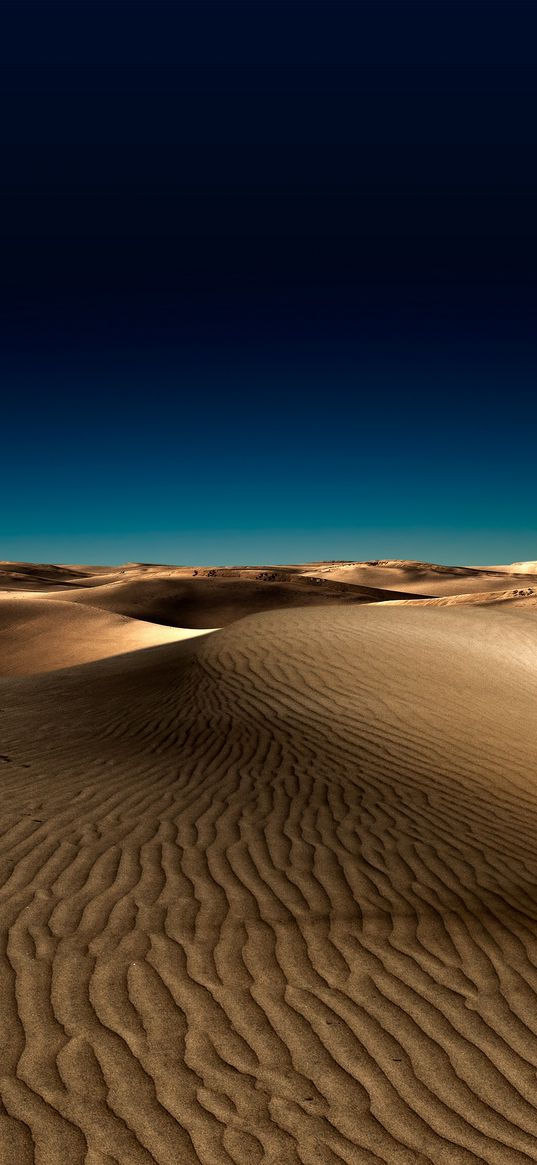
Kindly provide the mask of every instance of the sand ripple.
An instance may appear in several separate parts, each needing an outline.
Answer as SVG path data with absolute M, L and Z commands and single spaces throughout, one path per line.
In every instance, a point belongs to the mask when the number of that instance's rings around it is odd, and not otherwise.
M 10 1165 L 256 1165 L 521 1165 L 537 1161 L 537 805 L 536 768 L 537 626 L 533 615 L 500 609 L 335 607 L 254 615 L 210 636 L 0 685 L 2 807 L 0 849 L 0 1010 L 3 1034 L 0 1157 Z

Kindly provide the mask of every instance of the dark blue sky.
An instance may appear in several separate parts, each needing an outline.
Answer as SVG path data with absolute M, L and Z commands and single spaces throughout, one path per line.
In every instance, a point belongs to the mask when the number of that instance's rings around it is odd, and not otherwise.
M 1 173 L 0 371 L 2 386 L 0 557 L 64 561 L 266 562 L 318 558 L 416 557 L 441 561 L 495 562 L 537 557 L 534 469 L 537 408 L 535 388 L 537 51 L 531 32 L 532 4 L 455 2 L 249 3 L 30 3 L 20 0 L 0 11 Z

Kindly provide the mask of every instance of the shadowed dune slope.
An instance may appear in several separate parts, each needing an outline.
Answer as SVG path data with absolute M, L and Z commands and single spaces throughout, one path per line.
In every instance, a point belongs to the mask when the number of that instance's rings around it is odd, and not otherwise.
M 23 675 L 80 665 L 87 662 L 185 638 L 197 633 L 191 630 L 176 628 L 166 628 L 92 608 L 82 608 L 67 602 L 51 602 L 50 598 L 24 597 L 0 592 L 0 675 Z
M 234 576 L 232 572 L 224 572 L 218 577 L 162 577 L 156 574 L 140 577 L 127 576 L 117 581 L 86 589 L 73 588 L 50 597 L 89 605 L 128 616 L 166 625 L 204 629 L 224 626 L 247 615 L 284 608 L 324 605 L 328 603 L 369 603 L 386 599 L 408 597 L 406 592 L 383 590 L 315 579 L 289 576 L 285 581 L 280 581 L 276 572 L 265 572 L 276 577 L 268 580 Z
M 208 636 L 46 675 L 0 682 L 2 798 L 1 872 L 3 1073 L 0 1157 L 18 1165 L 262 1165 L 526 1165 L 537 1160 L 537 721 L 537 623 L 533 615 L 499 608 L 399 608 L 372 606 L 281 611 L 253 616 Z

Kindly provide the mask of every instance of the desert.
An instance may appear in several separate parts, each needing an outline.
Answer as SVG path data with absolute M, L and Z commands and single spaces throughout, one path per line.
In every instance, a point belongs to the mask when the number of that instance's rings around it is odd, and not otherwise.
M 0 563 L 1 893 L 3 1062 L 0 1158 L 12 1165 L 319 1165 L 522 1165 L 537 1160 L 537 853 L 537 662 L 537 563 L 467 568 L 390 560 L 251 567 L 179 567 L 129 563 L 117 568 Z
M 537 536 L 535 475 L 537 419 L 537 46 L 533 3 L 520 0 L 2 0 L 0 143 L 0 1165 L 537 1165 Z

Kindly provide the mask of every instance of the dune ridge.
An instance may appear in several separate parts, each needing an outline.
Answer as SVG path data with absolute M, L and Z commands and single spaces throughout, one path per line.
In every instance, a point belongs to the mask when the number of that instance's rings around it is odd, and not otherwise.
M 2 802 L 0 1011 L 7 1049 L 3 1070 L 0 1148 L 6 1161 L 44 1165 L 177 1165 L 326 1165 L 522 1165 L 537 1160 L 537 938 L 536 771 L 537 624 L 531 612 L 502 606 L 426 607 L 415 606 L 337 605 L 265 612 L 241 619 L 219 631 L 57 671 L 0 681 Z

